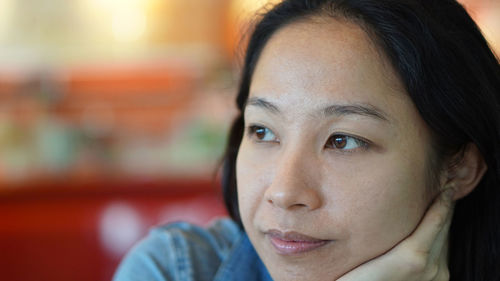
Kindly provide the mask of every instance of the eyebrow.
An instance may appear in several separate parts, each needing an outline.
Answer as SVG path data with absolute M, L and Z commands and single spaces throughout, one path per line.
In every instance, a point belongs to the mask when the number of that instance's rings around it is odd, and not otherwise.
M 248 99 L 244 107 L 245 108 L 250 105 L 259 107 L 267 110 L 273 113 L 281 113 L 281 112 L 277 106 L 272 103 L 268 101 L 263 98 L 253 97 L 252 97 Z
M 331 105 L 325 108 L 323 112 L 325 116 L 336 115 L 340 116 L 349 115 L 360 115 L 370 117 L 384 121 L 389 121 L 384 112 L 372 105 L 368 104 L 348 104 L 346 105 Z
M 358 103 L 353 103 L 349 104 L 336 104 L 330 105 L 319 111 L 326 117 L 333 115 L 341 116 L 352 115 L 358 115 L 365 116 L 384 121 L 388 122 L 390 120 L 385 113 L 381 110 L 374 106 L 370 104 Z M 250 105 L 259 107 L 267 110 L 271 112 L 276 114 L 280 114 L 281 110 L 273 103 L 268 101 L 264 98 L 252 97 L 247 100 L 245 107 Z

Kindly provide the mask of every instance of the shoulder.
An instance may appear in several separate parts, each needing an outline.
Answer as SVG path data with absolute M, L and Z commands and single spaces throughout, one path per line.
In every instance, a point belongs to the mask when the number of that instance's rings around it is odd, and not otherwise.
M 243 233 L 235 222 L 229 219 L 221 219 L 213 222 L 209 227 L 204 228 L 183 222 L 174 223 L 152 229 L 147 237 L 137 244 L 126 256 L 120 265 L 114 277 L 113 281 L 152 280 L 212 280 L 221 264 L 229 254 L 233 246 Z

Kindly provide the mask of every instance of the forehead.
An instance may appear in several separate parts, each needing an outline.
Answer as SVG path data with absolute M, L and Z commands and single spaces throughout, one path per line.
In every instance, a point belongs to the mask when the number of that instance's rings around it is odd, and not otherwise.
M 262 96 L 291 105 L 309 106 L 316 107 L 326 103 L 371 103 L 379 107 L 390 99 L 395 97 L 405 102 L 408 101 L 398 77 L 363 29 L 356 24 L 345 21 L 322 17 L 305 20 L 293 23 L 278 30 L 271 38 L 264 48 L 255 69 L 250 90 L 250 96 Z

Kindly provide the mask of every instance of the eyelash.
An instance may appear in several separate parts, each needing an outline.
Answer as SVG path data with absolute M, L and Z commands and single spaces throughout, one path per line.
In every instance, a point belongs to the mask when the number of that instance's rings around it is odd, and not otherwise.
M 250 125 L 248 128 L 248 133 L 249 137 L 253 138 L 255 141 L 260 142 L 272 142 L 279 143 L 279 141 L 271 130 L 266 127 L 258 125 Z M 261 131 L 262 130 L 272 133 L 276 139 L 277 140 L 263 140 L 263 139 L 258 137 L 259 131 Z
M 325 148 L 338 150 L 342 152 L 343 153 L 352 153 L 360 150 L 363 151 L 368 149 L 369 147 L 369 142 L 363 140 L 358 137 L 351 136 L 345 134 L 338 133 L 331 135 L 328 139 L 326 145 L 325 143 Z M 343 139 L 344 143 L 344 147 L 340 148 L 336 147 L 336 145 L 334 142 L 338 141 L 339 139 Z M 355 148 L 349 149 L 345 149 L 345 146 L 347 146 L 351 140 L 353 142 L 355 143 L 357 147 Z
M 369 142 L 361 138 L 345 134 L 340 133 L 336 133 L 329 136 L 324 148 L 337 150 L 343 153 L 350 153 L 354 152 L 358 150 L 367 150 L 371 144 Z M 278 143 L 280 142 L 274 133 L 268 128 L 264 126 L 258 125 L 249 125 L 248 128 L 248 133 L 249 137 L 259 143 Z M 257 134 L 265 134 L 268 133 L 272 133 L 274 136 L 273 140 L 263 140 L 266 136 L 259 137 Z M 348 145 L 350 141 L 354 141 L 357 146 L 356 148 L 348 149 L 343 149 Z M 340 141 L 342 139 L 344 147 L 340 148 L 337 147 L 336 141 Z

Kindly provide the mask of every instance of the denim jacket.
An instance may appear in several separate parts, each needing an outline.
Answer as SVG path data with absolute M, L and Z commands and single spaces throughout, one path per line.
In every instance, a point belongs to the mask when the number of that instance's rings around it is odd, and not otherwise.
M 176 280 L 185 281 L 206 281 L 210 280 L 219 281 L 225 280 L 272 281 L 271 277 L 255 251 L 246 234 L 231 219 L 220 219 L 206 229 L 182 222 L 171 224 L 153 229 L 147 237 L 136 245 L 126 256 L 117 269 L 113 281 L 172 281 Z

